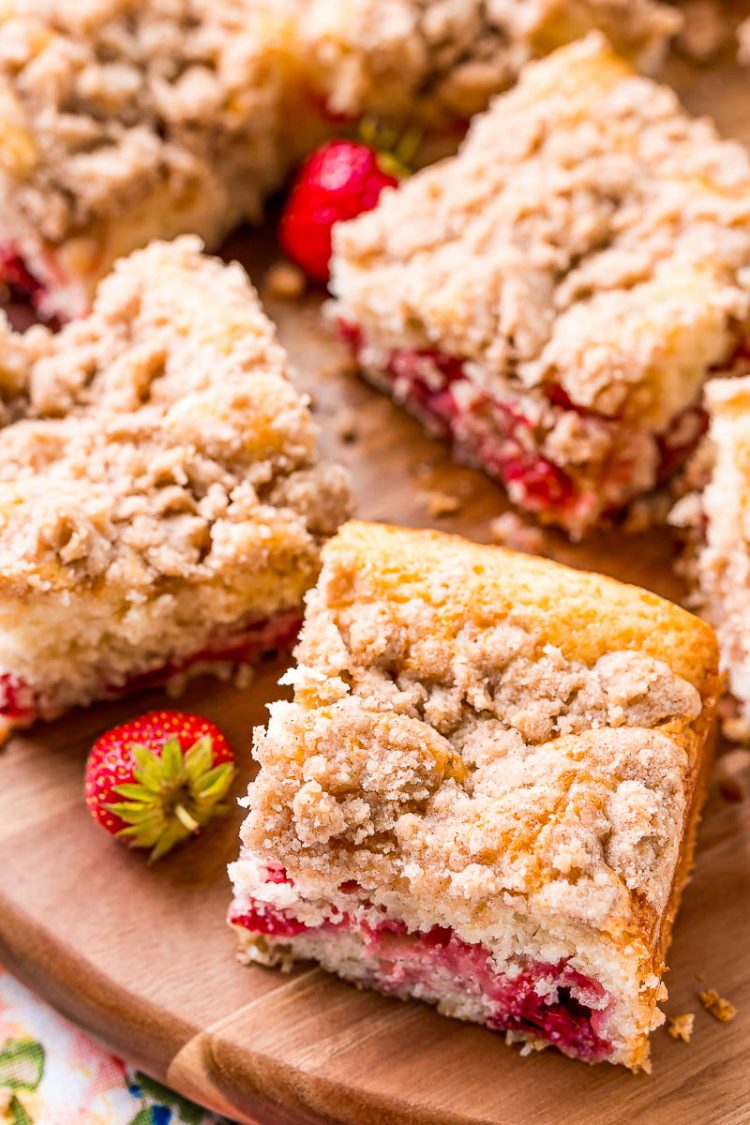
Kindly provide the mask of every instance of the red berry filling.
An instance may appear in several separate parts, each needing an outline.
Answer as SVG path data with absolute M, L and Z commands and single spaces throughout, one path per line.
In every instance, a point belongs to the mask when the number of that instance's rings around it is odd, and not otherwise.
M 12 245 L 0 248 L 0 283 L 4 283 L 15 297 L 29 302 L 36 307 L 46 294 L 46 289 L 28 269 L 25 262 Z
M 222 663 L 256 663 L 276 650 L 282 651 L 291 648 L 296 640 L 302 620 L 300 612 L 295 610 L 249 626 L 240 634 L 214 643 L 180 662 L 172 662 L 131 678 L 123 685 L 108 685 L 106 694 L 116 696 L 138 692 L 158 687 L 172 677 L 201 664 Z
M 418 412 L 442 438 L 453 440 L 458 456 L 478 465 L 507 485 L 512 496 L 531 511 L 560 510 L 576 506 L 580 496 L 575 483 L 561 468 L 537 453 L 533 447 L 533 424 L 516 402 L 500 400 L 481 392 L 477 393 L 468 409 L 460 404 L 454 392 L 456 384 L 467 381 L 463 360 L 425 350 L 396 350 L 391 356 L 384 375 L 392 385 L 395 400 L 406 402 Z M 340 323 L 340 335 L 357 356 L 363 345 L 362 335 L 355 326 Z
M 289 917 L 278 911 L 266 903 L 251 899 L 249 907 L 243 913 L 233 915 L 229 918 L 233 925 L 239 926 L 247 929 L 253 933 L 277 937 L 288 937 L 297 935 L 308 930 L 306 925 L 293 918 Z
M 445 988 L 479 998 L 490 1012 L 485 1021 L 492 1030 L 524 1032 L 538 1037 L 567 1054 L 594 1062 L 610 1056 L 612 1045 L 603 1032 L 612 1003 L 601 984 L 572 968 L 567 960 L 551 963 L 528 960 L 518 965 L 515 975 L 498 972 L 487 949 L 478 943 L 467 943 L 447 927 L 437 926 L 425 932 L 409 932 L 402 921 L 383 916 L 375 923 L 369 920 L 358 921 L 347 912 L 316 927 L 309 927 L 287 912 L 251 897 L 238 912 L 230 915 L 231 923 L 257 934 L 273 937 L 293 937 L 303 933 L 333 935 L 339 930 L 359 934 L 369 959 L 376 961 L 371 980 L 382 992 L 429 994 Z M 270 866 L 265 881 L 272 883 L 291 883 L 283 867 Z M 357 889 L 351 882 L 343 885 L 341 890 Z M 370 903 L 360 901 L 359 905 L 369 911 Z
M 107 684 L 102 687 L 101 696 L 115 698 L 160 687 L 171 677 L 200 664 L 225 663 L 256 663 L 273 652 L 289 650 L 296 640 L 302 620 L 300 611 L 294 610 L 249 626 L 240 634 L 216 642 L 181 662 L 170 663 L 130 678 L 123 684 Z M 37 695 L 32 687 L 14 674 L 0 674 L 0 716 L 19 724 L 28 724 L 38 716 Z
M 34 695 L 33 690 L 26 682 L 11 674 L 0 674 L 0 715 L 11 721 L 22 722 L 30 721 L 34 715 Z
M 671 475 L 693 450 L 705 429 L 705 417 L 699 408 L 691 408 L 675 419 L 669 433 L 650 439 L 645 434 L 637 444 L 638 432 L 617 421 L 575 404 L 559 384 L 551 384 L 534 405 L 546 418 L 544 424 L 529 417 L 521 399 L 499 399 L 473 384 L 468 395 L 459 390 L 459 385 L 469 383 L 463 360 L 436 352 L 416 349 L 392 351 L 385 368 L 379 370 L 379 378 L 387 383 L 395 400 L 409 406 L 439 436 L 452 442 L 459 459 L 478 466 L 505 484 L 513 500 L 534 513 L 550 515 L 559 522 L 572 525 L 588 522 L 590 512 L 611 516 L 622 510 L 633 494 L 631 482 L 635 460 L 644 454 L 643 441 L 652 440 L 656 484 Z M 566 412 L 575 413 L 592 432 L 609 440 L 611 453 L 578 473 L 578 480 L 539 451 L 545 430 Z M 357 325 L 339 321 L 339 334 L 360 362 L 367 345 Z

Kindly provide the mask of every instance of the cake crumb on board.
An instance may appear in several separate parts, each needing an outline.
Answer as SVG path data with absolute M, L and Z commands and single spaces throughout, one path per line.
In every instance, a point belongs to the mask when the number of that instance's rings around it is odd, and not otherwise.
M 731 1002 L 721 997 L 715 989 L 708 989 L 699 993 L 699 998 L 706 1011 L 719 1021 L 725 1023 L 729 1022 L 734 1019 L 737 1014 L 737 1009 Z
M 516 513 L 508 511 L 490 521 L 489 529 L 490 541 L 494 544 L 530 554 L 544 554 L 544 533 L 537 527 L 526 524 Z
M 265 287 L 270 295 L 277 298 L 287 300 L 294 300 L 303 296 L 306 290 L 306 279 L 304 274 L 297 266 L 285 261 L 280 261 L 270 267 L 265 278 Z
M 691 60 L 699 64 L 707 64 L 714 60 L 719 53 L 731 34 L 731 22 L 721 3 L 716 0 L 687 0 L 684 6 L 684 25 L 677 38 L 678 48 Z
M 343 442 L 347 444 L 353 444 L 361 437 L 360 422 L 358 414 L 352 410 L 343 410 L 337 414 L 335 421 L 335 428 L 338 438 Z
M 667 1028 L 667 1032 L 673 1040 L 687 1043 L 689 1042 L 693 1033 L 695 1017 L 694 1013 L 684 1013 L 669 1018 Z
M 430 490 L 424 494 L 424 504 L 430 516 L 438 518 L 454 514 L 458 511 L 461 505 L 461 501 L 457 496 L 438 490 Z

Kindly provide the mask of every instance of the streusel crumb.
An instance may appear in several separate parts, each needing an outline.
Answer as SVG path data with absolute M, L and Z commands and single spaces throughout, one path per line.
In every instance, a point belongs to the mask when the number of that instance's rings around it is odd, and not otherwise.
M 193 205 L 196 191 L 214 197 L 216 227 L 223 230 L 243 216 L 256 216 L 264 193 L 279 181 L 279 115 L 281 103 L 283 23 L 272 20 L 273 6 L 253 0 L 213 0 L 209 5 L 192 0 L 90 0 L 70 4 L 67 0 L 21 0 L 0 12 L 0 91 L 8 124 L 24 142 L 25 176 L 10 151 L 8 165 L 18 176 L 13 193 L 13 207 L 47 239 L 55 241 L 114 214 L 138 215 L 138 206 L 158 187 L 165 186 L 176 210 Z
M 525 522 L 515 512 L 506 512 L 492 520 L 489 526 L 490 542 L 514 550 L 535 555 L 544 555 L 544 534 L 539 528 Z
M 693 1034 L 695 1017 L 694 1013 L 685 1013 L 668 1018 L 667 1031 L 672 1039 L 681 1041 L 685 1043 L 689 1042 Z
M 684 23 L 677 39 L 678 46 L 684 54 L 699 64 L 706 64 L 715 58 L 731 34 L 731 20 L 721 0 L 688 0 L 684 5 Z
M 98 289 L 91 313 L 54 333 L 38 325 L 19 335 L 0 317 L 0 712 L 17 724 L 57 716 L 69 708 L 163 681 L 178 691 L 189 677 L 205 670 L 229 679 L 237 666 L 292 643 L 299 626 L 304 593 L 317 577 L 321 544 L 348 514 L 351 493 L 345 471 L 319 460 L 316 427 L 306 403 L 287 378 L 287 359 L 242 267 L 203 256 L 199 239 L 187 236 L 172 242 L 158 242 L 120 261 Z
M 19 336 L 1 319 L 2 375 L 0 454 L 0 559 L 4 584 L 45 590 L 58 583 L 74 586 L 106 580 L 126 583 L 133 595 L 172 579 L 221 581 L 235 566 L 257 567 L 281 537 L 298 563 L 308 555 L 312 576 L 320 540 L 336 528 L 348 507 L 348 488 L 342 469 L 317 462 L 316 431 L 305 404 L 287 379 L 286 358 L 242 268 L 201 256 L 198 240 L 186 237 L 172 244 L 156 243 L 120 263 L 101 285 L 92 313 L 55 333 L 38 326 Z
M 699 993 L 699 998 L 706 1011 L 719 1021 L 724 1023 L 732 1021 L 737 1016 L 737 1009 L 732 1003 L 721 997 L 715 989 L 710 989 Z
M 681 27 L 680 14 L 653 0 L 577 0 L 575 4 L 546 0 L 494 0 L 489 4 L 479 0 L 365 0 L 310 0 L 299 14 L 301 47 L 312 85 L 323 93 L 331 110 L 354 118 L 367 112 L 439 125 L 448 120 L 466 120 L 486 106 L 489 97 L 511 85 L 524 63 L 593 28 L 602 28 L 617 47 L 649 68 L 662 57 L 667 40 Z
M 429 515 L 436 518 L 439 518 L 454 514 L 461 508 L 461 502 L 459 497 L 441 490 L 430 490 L 424 494 L 424 504 Z
M 306 279 L 304 273 L 296 266 L 287 262 L 278 262 L 271 266 L 265 278 L 265 286 L 270 296 L 285 300 L 296 300 L 305 294 L 306 286 Z

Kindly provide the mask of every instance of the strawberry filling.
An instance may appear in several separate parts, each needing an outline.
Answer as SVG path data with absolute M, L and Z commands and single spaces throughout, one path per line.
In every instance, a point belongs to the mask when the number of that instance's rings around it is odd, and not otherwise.
M 705 428 L 705 415 L 697 408 L 689 409 L 676 419 L 670 432 L 652 439 L 626 428 L 620 422 L 575 404 L 560 385 L 550 384 L 533 409 L 546 415 L 544 424 L 529 417 L 522 398 L 498 398 L 470 381 L 462 359 L 427 350 L 395 350 L 378 374 L 396 401 L 404 403 L 439 436 L 451 441 L 459 459 L 480 467 L 506 486 L 513 501 L 532 512 L 549 516 L 562 525 L 585 525 L 598 513 L 610 517 L 621 511 L 633 495 L 632 478 L 636 460 L 644 455 L 643 441 L 653 441 L 654 483 L 661 483 L 683 463 L 696 446 Z M 539 452 L 545 430 L 568 413 L 575 414 L 594 436 L 606 437 L 610 452 L 600 462 L 578 467 L 574 475 Z M 367 344 L 357 326 L 340 320 L 338 327 L 341 337 L 360 362 Z
M 172 677 L 202 664 L 254 664 L 274 652 L 290 649 L 296 641 L 302 618 L 299 610 L 293 610 L 249 626 L 240 633 L 214 641 L 202 650 L 179 662 L 171 662 L 129 678 L 125 683 L 109 683 L 102 686 L 101 697 L 113 699 L 159 687 Z M 35 688 L 13 673 L 0 674 L 0 716 L 19 725 L 27 725 L 43 714 L 39 705 L 39 696 Z
M 42 284 L 29 270 L 24 260 L 11 244 L 0 249 L 0 284 L 4 284 L 10 291 L 12 298 L 30 303 L 35 309 L 42 303 L 47 295 L 47 290 Z
M 35 712 L 33 691 L 25 681 L 11 674 L 0 674 L 0 715 L 9 720 L 19 723 L 23 723 L 32 720 Z
M 610 1056 L 612 1045 L 604 1032 L 612 1001 L 600 983 L 575 970 L 567 960 L 551 963 L 527 959 L 516 964 L 511 974 L 497 971 L 488 950 L 479 943 L 468 943 L 457 936 L 451 928 L 435 926 L 430 931 L 409 933 L 402 922 L 385 917 L 374 925 L 345 913 L 317 927 L 309 927 L 287 912 L 252 897 L 243 902 L 242 909 L 230 915 L 230 923 L 258 935 L 274 938 L 291 938 L 300 934 L 325 935 L 325 940 L 335 940 L 338 933 L 350 932 L 360 936 L 370 969 L 370 982 L 384 993 L 439 996 L 442 989 L 481 999 L 486 1012 L 485 1023 L 490 1029 L 505 1032 L 520 1032 L 537 1037 L 567 1054 L 593 1062 Z M 283 872 L 267 881 L 290 882 Z
M 259 622 L 247 627 L 242 633 L 215 641 L 202 650 L 179 662 L 171 662 L 128 679 L 124 685 L 107 685 L 107 695 L 129 694 L 160 686 L 172 677 L 203 664 L 221 663 L 254 664 L 273 652 L 291 648 L 296 640 L 303 617 L 299 611 L 293 610 L 274 618 Z

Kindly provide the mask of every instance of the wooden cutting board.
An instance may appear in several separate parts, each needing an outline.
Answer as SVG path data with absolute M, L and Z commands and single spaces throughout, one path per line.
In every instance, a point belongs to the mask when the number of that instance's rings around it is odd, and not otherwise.
M 635 1076 L 613 1067 L 586 1068 L 550 1052 L 524 1060 L 496 1034 L 441 1018 L 429 1008 L 361 993 L 313 968 L 286 975 L 237 965 L 224 917 L 230 895 L 224 867 L 236 852 L 241 809 L 153 868 L 109 839 L 88 818 L 82 795 L 82 768 L 88 748 L 104 728 L 167 700 L 157 693 L 89 710 L 14 738 L 0 756 L 0 959 L 51 1003 L 158 1079 L 241 1122 L 280 1125 L 328 1122 L 431 1125 L 589 1125 L 594 1121 L 615 1124 L 747 1125 L 750 1120 L 750 802 L 728 802 L 713 783 L 701 832 L 695 874 L 685 894 L 670 958 L 668 1013 L 697 1013 L 691 1044 L 674 1043 L 662 1029 L 653 1038 L 653 1076 Z M 439 445 L 423 437 L 416 425 L 342 369 L 342 354 L 321 328 L 318 297 L 287 305 L 264 295 L 298 370 L 298 384 L 312 395 L 326 452 L 346 462 L 354 475 L 360 516 L 418 526 L 439 526 L 487 541 L 490 520 L 505 509 L 500 491 L 476 473 L 456 468 Z M 672 547 L 666 535 L 604 537 L 582 548 L 549 534 L 545 551 L 571 565 L 600 570 L 678 599 L 682 592 L 671 574 Z M 249 749 L 251 727 L 264 721 L 266 703 L 284 693 L 276 685 L 282 664 L 264 668 L 245 692 L 207 680 L 194 682 L 182 703 L 216 720 L 230 737 L 244 766 L 235 793 L 242 794 L 251 772 Z M 683 63 L 670 73 L 692 109 L 714 111 L 724 131 L 750 139 L 750 78 L 732 68 L 696 73 Z M 259 284 L 275 253 L 271 234 L 239 234 L 226 249 L 245 263 Z M 731 1024 L 720 1024 L 702 1010 L 696 993 L 711 986 L 736 1004 L 740 1013 Z M 430 517 L 425 495 L 435 489 L 459 497 L 460 509 L 448 519 Z M 342 440 L 342 411 L 353 412 L 359 433 L 355 443 Z

